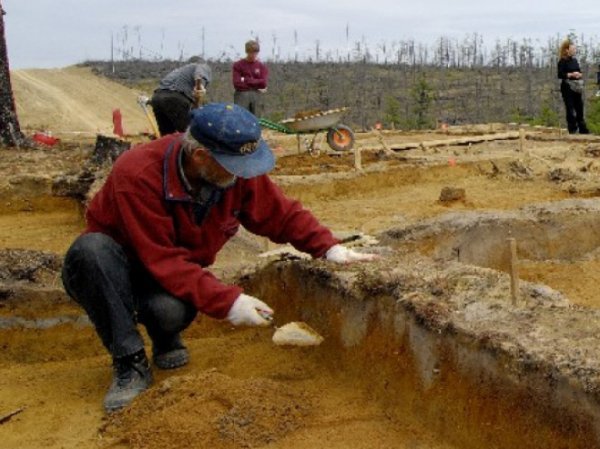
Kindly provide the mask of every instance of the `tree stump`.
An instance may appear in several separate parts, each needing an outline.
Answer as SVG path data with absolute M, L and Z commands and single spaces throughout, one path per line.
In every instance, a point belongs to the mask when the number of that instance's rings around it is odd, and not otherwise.
M 98 135 L 91 159 L 95 164 L 101 164 L 108 160 L 114 162 L 120 154 L 129 149 L 131 145 L 131 143 L 112 137 Z

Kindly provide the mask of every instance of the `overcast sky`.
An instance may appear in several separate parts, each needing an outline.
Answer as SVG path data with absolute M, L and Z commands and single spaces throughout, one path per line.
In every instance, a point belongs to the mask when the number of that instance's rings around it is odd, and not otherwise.
M 485 0 L 308 0 L 255 0 L 243 2 L 236 0 L 201 1 L 197 0 L 0 0 L 7 14 L 4 18 L 11 69 L 37 67 L 61 67 L 92 59 L 110 60 L 112 35 L 115 60 L 120 58 L 124 47 L 145 58 L 162 57 L 175 59 L 204 53 L 209 58 L 224 56 L 235 58 L 242 56 L 244 41 L 258 35 L 262 44 L 261 58 L 270 60 L 276 52 L 281 58 L 314 56 L 317 40 L 322 52 L 347 52 L 355 41 L 365 41 L 371 48 L 411 38 L 427 44 L 442 36 L 460 39 L 471 33 L 479 33 L 488 46 L 497 39 L 530 37 L 544 43 L 549 37 L 564 36 L 571 31 L 595 38 L 600 34 L 600 7 L 597 0 L 518 0 L 489 1 Z

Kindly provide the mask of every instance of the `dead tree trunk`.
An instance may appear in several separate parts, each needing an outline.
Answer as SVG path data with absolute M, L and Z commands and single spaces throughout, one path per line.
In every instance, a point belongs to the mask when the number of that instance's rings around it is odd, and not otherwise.
M 26 140 L 20 129 L 17 116 L 10 78 L 8 55 L 5 36 L 4 18 L 5 12 L 0 1 L 0 144 L 10 146 L 20 146 L 25 144 Z

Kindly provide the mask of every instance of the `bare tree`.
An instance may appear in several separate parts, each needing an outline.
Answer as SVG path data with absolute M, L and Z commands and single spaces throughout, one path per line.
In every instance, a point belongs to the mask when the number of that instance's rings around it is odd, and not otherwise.
M 0 143 L 9 146 L 20 146 L 26 144 L 26 139 L 20 130 L 10 78 L 8 55 L 5 36 L 4 17 L 5 13 L 0 0 Z

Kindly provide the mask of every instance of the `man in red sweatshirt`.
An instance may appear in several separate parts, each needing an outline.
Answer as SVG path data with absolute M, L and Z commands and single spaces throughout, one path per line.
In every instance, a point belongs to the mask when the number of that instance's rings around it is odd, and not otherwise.
M 258 116 L 258 110 L 261 106 L 260 97 L 267 91 L 268 73 L 267 66 L 258 60 L 258 55 L 260 48 L 258 41 L 250 40 L 245 45 L 246 57 L 234 63 L 232 73 L 234 90 L 234 103 L 247 109 L 254 114 Z
M 238 286 L 223 284 L 205 268 L 213 263 L 218 252 L 242 225 L 250 231 L 279 243 L 290 243 L 299 250 L 340 263 L 371 259 L 373 255 L 361 254 L 341 246 L 328 229 L 297 201 L 287 198 L 266 174 L 274 167 L 274 156 L 262 137 L 258 118 L 235 104 L 210 103 L 192 111 L 190 125 L 184 134 L 172 134 L 124 152 L 116 161 L 104 185 L 91 201 L 86 214 L 87 228 L 66 253 L 62 276 L 64 286 L 69 295 L 85 309 L 103 343 L 113 357 L 113 381 L 104 400 L 105 410 L 112 411 L 125 406 L 152 383 L 152 375 L 136 323 L 144 324 L 152 341 L 153 364 L 162 369 L 178 368 L 188 362 L 189 354 L 180 337 L 180 332 L 192 322 L 198 311 L 214 318 L 227 320 L 235 326 L 266 326 L 272 310 L 266 303 L 245 293 Z

